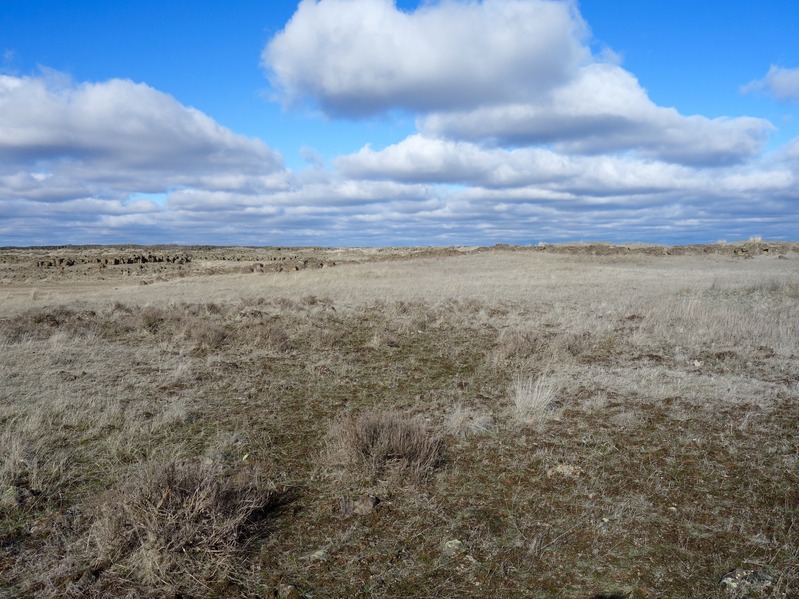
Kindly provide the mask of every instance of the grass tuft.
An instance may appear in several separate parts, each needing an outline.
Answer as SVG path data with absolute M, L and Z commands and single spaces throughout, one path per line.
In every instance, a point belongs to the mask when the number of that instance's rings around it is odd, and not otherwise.
M 535 379 L 518 373 L 514 379 L 511 389 L 511 398 L 515 411 L 515 417 L 524 422 L 536 421 L 544 418 L 551 414 L 553 405 L 556 399 L 556 386 L 550 376 L 541 375 Z
M 257 530 L 257 526 L 276 504 L 276 497 L 268 483 L 256 470 L 250 469 L 233 475 L 215 463 L 189 461 L 150 464 L 140 469 L 110 492 L 98 508 L 98 514 L 88 534 L 88 546 L 94 570 L 107 570 L 111 575 L 135 584 L 139 588 L 161 593 L 206 594 L 214 584 L 234 576 L 248 538 Z
M 357 415 L 350 415 L 334 424 L 328 436 L 328 450 L 332 459 L 353 474 L 366 476 L 375 481 L 390 471 L 413 482 L 420 482 L 426 479 L 443 460 L 444 445 L 442 439 L 433 433 L 417 418 L 412 418 L 395 411 L 367 411 Z
M 493 417 L 489 414 L 465 407 L 461 405 L 457 405 L 450 413 L 445 420 L 444 426 L 446 431 L 457 437 L 465 437 L 483 434 L 493 429 L 495 425 Z

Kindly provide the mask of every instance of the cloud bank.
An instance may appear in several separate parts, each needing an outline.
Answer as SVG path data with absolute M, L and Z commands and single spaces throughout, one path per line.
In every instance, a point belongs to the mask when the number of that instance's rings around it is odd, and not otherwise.
M 229 131 L 205 114 L 148 85 L 121 79 L 75 83 L 52 71 L 29 77 L 0 76 L 0 241 L 0 245 L 104 242 L 335 245 L 526 243 L 573 240 L 688 242 L 749 237 L 791 238 L 799 228 L 799 138 L 768 154 L 763 147 L 775 126 L 760 117 L 687 115 L 652 101 L 633 73 L 591 52 L 590 31 L 573 0 L 501 0 L 428 2 L 411 12 L 400 11 L 391 0 L 302 0 L 290 22 L 265 46 L 261 58 L 277 98 L 288 108 L 305 105 L 333 119 L 392 119 L 398 112 L 415 117 L 416 132 L 378 149 L 365 140 L 360 150 L 331 159 L 328 167 L 312 146 L 300 148 L 308 167 L 292 172 L 265 142 Z M 772 67 L 765 79 L 749 84 L 746 91 L 767 91 L 783 99 L 792 97 L 794 71 Z M 145 194 L 167 194 L 158 202 Z
M 73 190 L 72 194 L 105 188 L 108 194 L 127 193 L 132 185 L 140 191 L 160 191 L 173 186 L 201 186 L 215 189 L 268 188 L 270 179 L 283 171 L 282 158 L 260 141 L 235 134 L 199 111 L 182 105 L 173 98 L 146 85 L 124 80 L 76 84 L 55 72 L 42 77 L 0 77 L 0 175 L 32 178 L 52 190 L 54 180 Z

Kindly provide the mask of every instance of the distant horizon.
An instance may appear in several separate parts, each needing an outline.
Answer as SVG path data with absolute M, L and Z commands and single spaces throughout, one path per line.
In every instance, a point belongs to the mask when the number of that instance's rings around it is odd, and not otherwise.
M 593 241 L 588 240 L 557 242 L 540 242 L 536 244 L 512 244 L 499 242 L 492 244 L 406 245 L 367 246 L 343 245 L 336 246 L 322 245 L 297 245 L 275 244 L 266 245 L 224 244 L 190 244 L 168 243 L 119 243 L 97 244 L 93 243 L 16 246 L 0 246 L 0 251 L 15 250 L 46 250 L 68 248 L 109 248 L 120 247 L 143 248 L 171 247 L 180 248 L 246 249 L 382 249 L 403 248 L 407 249 L 422 248 L 443 249 L 450 248 L 533 248 L 541 248 L 549 246 L 571 246 L 602 245 L 614 247 L 695 247 L 719 245 L 720 246 L 746 244 L 799 244 L 799 240 L 783 240 L 750 238 L 746 239 L 721 240 L 707 243 L 682 243 L 674 244 L 636 241 L 621 242 Z
M 799 225 L 799 3 L 751 1 L 642 3 L 634 0 L 301 0 L 222 7 L 208 0 L 142 1 L 126 5 L 89 0 L 30 0 L 5 6 L 0 24 L 0 246 L 25 247 L 108 244 L 331 247 L 403 247 L 594 242 L 692 245 L 757 236 L 778 241 L 795 239 Z

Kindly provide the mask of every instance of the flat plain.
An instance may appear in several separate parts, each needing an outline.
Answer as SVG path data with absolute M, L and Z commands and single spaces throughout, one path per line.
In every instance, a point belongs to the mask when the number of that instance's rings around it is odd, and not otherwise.
M 629 597 L 799 597 L 799 244 L 753 241 L 692 247 L 581 245 L 566 246 L 343 249 L 314 248 L 116 247 L 5 248 L 0 255 L 0 597 Z

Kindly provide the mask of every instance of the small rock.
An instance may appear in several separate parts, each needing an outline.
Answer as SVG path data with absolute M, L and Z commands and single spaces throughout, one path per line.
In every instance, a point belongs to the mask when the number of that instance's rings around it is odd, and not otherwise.
M 721 577 L 720 583 L 723 588 L 730 597 L 737 599 L 758 599 L 767 597 L 772 598 L 785 598 L 785 593 L 775 593 L 773 590 L 775 577 L 765 570 L 737 568 Z
M 288 584 L 280 584 L 277 589 L 277 599 L 301 599 L 301 594 L 295 586 Z
M 356 501 L 353 507 L 353 512 L 358 515 L 365 515 L 371 513 L 380 502 L 379 497 L 368 495 L 364 495 Z
M 777 256 L 778 259 L 782 260 L 786 260 L 790 259 L 786 256 L 781 254 Z
M 446 556 L 452 556 L 461 553 L 465 552 L 464 544 L 460 540 L 456 539 L 452 539 L 445 542 L 443 548 L 443 554 Z
M 312 561 L 326 561 L 328 557 L 328 553 L 326 549 L 322 548 L 317 550 L 310 554 L 307 558 Z
M 362 516 L 371 513 L 380 502 L 380 498 L 372 495 L 365 494 L 355 501 L 346 496 L 339 498 L 338 506 L 341 517 L 348 517 L 354 514 Z
M 548 478 L 556 475 L 560 475 L 570 477 L 575 477 L 580 476 L 583 472 L 582 467 L 565 464 L 559 464 L 546 470 L 546 474 Z

